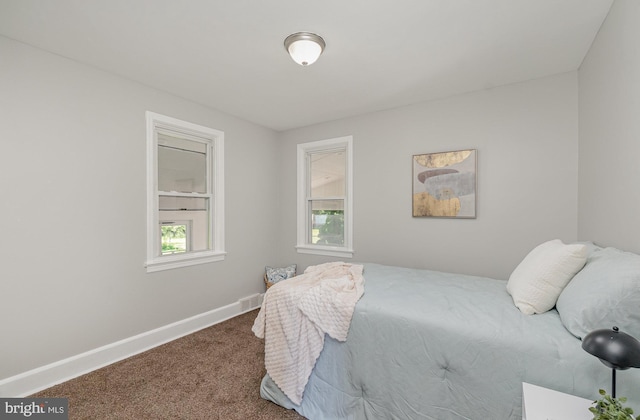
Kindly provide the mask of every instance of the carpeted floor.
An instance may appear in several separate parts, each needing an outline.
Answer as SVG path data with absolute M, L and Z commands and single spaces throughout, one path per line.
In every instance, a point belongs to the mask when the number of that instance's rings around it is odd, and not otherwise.
M 31 396 L 46 398 L 62 397 L 69 399 L 69 419 L 236 419 L 240 420 L 305 419 L 292 410 L 287 410 L 260 398 L 259 392 L 260 382 L 265 373 L 264 364 L 264 342 L 253 335 L 251 327 L 257 314 L 257 310 L 242 315 L 98 370 L 42 391 Z

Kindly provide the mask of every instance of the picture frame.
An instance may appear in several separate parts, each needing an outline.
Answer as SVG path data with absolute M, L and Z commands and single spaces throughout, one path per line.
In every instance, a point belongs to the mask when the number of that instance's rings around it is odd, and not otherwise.
M 412 162 L 413 167 L 412 174 L 412 217 L 462 218 L 467 219 L 476 219 L 477 183 L 477 149 L 472 149 L 461 150 L 413 155 Z

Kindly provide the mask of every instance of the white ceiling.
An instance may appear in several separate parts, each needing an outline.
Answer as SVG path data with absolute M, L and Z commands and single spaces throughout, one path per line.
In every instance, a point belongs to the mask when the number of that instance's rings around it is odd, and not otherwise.
M 174 94 L 276 130 L 284 130 L 574 70 L 578 68 L 614 0 L 210 0 L 0 0 L 0 34 Z M 316 63 L 308 67 L 298 66 L 288 56 L 282 44 L 286 36 L 299 30 L 319 33 L 327 43 L 326 50 Z

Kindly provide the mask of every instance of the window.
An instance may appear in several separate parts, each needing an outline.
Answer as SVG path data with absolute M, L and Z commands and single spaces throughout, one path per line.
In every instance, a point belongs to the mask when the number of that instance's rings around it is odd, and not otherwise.
M 180 222 L 176 221 L 163 221 L 161 224 L 161 254 L 164 255 L 191 251 L 191 232 L 190 228 L 191 224 L 189 221 Z
M 308 143 L 298 144 L 297 154 L 298 177 L 297 252 L 351 258 L 353 254 L 352 243 L 352 136 Z
M 223 163 L 224 133 L 219 131 L 150 112 L 147 112 L 147 198 L 148 202 L 147 243 L 147 271 L 150 272 L 221 260 L 224 259 L 224 201 Z

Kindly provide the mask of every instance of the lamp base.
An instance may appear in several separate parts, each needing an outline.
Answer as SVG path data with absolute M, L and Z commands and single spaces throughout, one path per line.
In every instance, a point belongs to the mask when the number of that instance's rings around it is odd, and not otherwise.
M 612 397 L 615 398 L 616 396 L 616 369 L 614 368 L 612 368 Z

